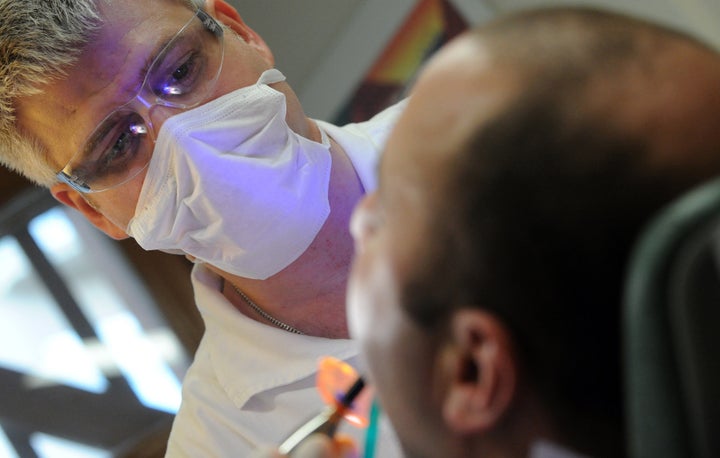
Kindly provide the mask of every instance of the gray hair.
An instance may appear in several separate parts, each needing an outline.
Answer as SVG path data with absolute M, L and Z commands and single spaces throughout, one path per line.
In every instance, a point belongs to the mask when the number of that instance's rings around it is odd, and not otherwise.
M 34 137 L 17 129 L 15 105 L 17 99 L 41 92 L 43 85 L 66 76 L 66 71 L 76 60 L 102 23 L 97 6 L 98 1 L 109 2 L 113 0 L 0 0 L 0 163 L 42 186 L 49 187 L 57 182 L 56 173 L 46 151 Z M 192 8 L 200 7 L 204 2 L 200 0 L 178 0 Z
M 41 86 L 65 75 L 65 70 L 76 61 L 77 57 L 100 24 L 100 19 L 94 0 L 0 0 L 0 163 L 20 173 L 38 184 L 48 187 L 56 182 L 55 173 L 51 168 L 46 155 L 35 139 L 19 131 L 16 126 L 15 102 L 18 98 L 39 93 Z

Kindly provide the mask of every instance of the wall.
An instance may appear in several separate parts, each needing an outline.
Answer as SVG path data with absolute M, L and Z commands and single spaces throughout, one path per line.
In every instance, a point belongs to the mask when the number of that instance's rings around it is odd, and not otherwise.
M 277 68 L 284 72 L 300 99 L 309 116 L 321 119 L 331 120 L 348 100 L 352 92 L 401 24 L 416 4 L 415 0 L 324 0 L 302 1 L 276 0 L 228 0 L 235 5 L 246 23 L 263 37 L 275 54 Z M 479 0 L 453 0 L 454 4 L 473 22 L 490 17 L 490 11 Z
M 344 104 L 370 65 L 379 54 L 398 26 L 416 2 L 412 0 L 227 0 L 237 7 L 246 22 L 264 38 L 276 55 L 276 66 L 285 73 L 310 117 L 330 120 Z M 645 18 L 691 33 L 720 49 L 720 0 L 451 0 L 454 4 L 474 25 L 489 20 L 498 14 L 523 8 L 562 5 L 600 6 Z

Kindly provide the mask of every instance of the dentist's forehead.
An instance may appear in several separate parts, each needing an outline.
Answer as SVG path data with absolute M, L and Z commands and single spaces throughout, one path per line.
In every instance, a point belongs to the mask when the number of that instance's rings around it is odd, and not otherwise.
M 169 2 L 175 7 L 163 7 L 157 6 L 151 9 L 134 7 L 135 0 L 127 2 L 113 2 L 112 7 L 106 6 L 100 8 L 102 23 L 95 38 L 89 43 L 82 54 L 82 66 L 92 75 L 92 79 L 100 83 L 126 83 L 118 86 L 128 86 L 124 79 L 137 80 L 143 69 L 147 67 L 154 56 L 171 37 L 192 17 L 193 11 L 177 2 Z

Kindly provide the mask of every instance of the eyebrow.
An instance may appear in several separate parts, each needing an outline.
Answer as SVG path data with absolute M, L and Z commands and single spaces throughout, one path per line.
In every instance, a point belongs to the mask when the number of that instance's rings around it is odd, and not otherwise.
M 143 65 L 140 69 L 134 80 L 134 88 L 135 86 L 134 98 L 138 94 L 149 73 L 151 67 L 160 55 L 174 39 L 178 33 L 177 31 L 169 37 L 158 43 L 152 51 L 147 55 Z
M 100 135 L 94 135 L 98 128 L 102 128 L 110 115 L 116 110 L 133 100 L 141 91 L 152 65 L 165 48 L 172 42 L 177 32 L 158 43 L 151 52 L 147 54 L 142 65 L 132 80 L 127 81 L 129 84 L 123 84 L 124 90 L 130 92 L 128 88 L 132 88 L 132 96 L 123 102 L 119 104 L 109 112 L 105 116 L 90 134 L 88 140 L 92 143 L 88 143 L 82 152 L 82 160 L 85 161 L 97 148 L 100 141 L 104 138 L 106 134 Z M 106 131 L 111 130 L 106 128 Z

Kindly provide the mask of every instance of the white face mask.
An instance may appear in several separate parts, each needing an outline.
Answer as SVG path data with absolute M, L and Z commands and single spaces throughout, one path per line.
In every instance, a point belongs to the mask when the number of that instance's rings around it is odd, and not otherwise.
M 331 165 L 329 142 L 323 132 L 323 143 L 314 142 L 297 134 L 287 124 L 285 95 L 267 86 L 286 79 L 277 69 L 264 71 L 255 85 L 239 89 L 201 106 L 168 118 L 159 133 L 133 219 L 128 224 L 127 232 L 145 249 L 185 253 L 230 273 L 247 278 L 264 279 L 287 267 L 308 248 L 329 215 L 328 191 Z

